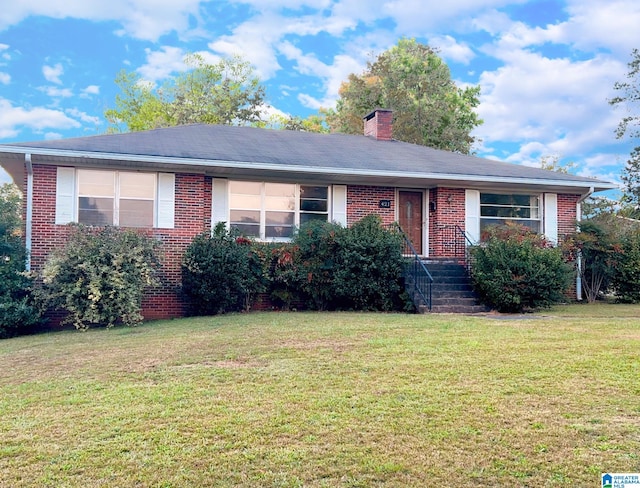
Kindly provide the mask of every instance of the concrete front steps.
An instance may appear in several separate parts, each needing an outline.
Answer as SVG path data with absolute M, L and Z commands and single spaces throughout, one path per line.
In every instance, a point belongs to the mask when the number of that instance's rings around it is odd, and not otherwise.
M 431 313 L 464 313 L 469 314 L 490 312 L 489 308 L 479 303 L 476 295 L 473 290 L 470 279 L 464 266 L 456 260 L 441 258 L 431 258 L 423 261 L 433 278 L 432 297 L 432 308 Z M 424 307 L 420 307 L 423 313 L 429 311 Z

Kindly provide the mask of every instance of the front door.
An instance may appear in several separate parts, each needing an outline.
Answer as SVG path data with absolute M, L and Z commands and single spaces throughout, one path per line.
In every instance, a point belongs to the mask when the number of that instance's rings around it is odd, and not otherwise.
M 423 192 L 419 191 L 399 191 L 399 213 L 398 218 L 400 226 L 404 232 L 409 238 L 417 253 L 423 255 Z

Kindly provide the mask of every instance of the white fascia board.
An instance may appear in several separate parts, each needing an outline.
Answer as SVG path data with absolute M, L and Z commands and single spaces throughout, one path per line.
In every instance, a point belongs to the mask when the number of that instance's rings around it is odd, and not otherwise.
M 524 185 L 574 188 L 579 189 L 586 189 L 596 186 L 599 190 L 618 189 L 617 185 L 605 182 L 600 182 L 514 177 L 440 173 L 427 173 L 373 170 L 367 169 L 352 169 L 337 167 L 306 167 L 283 164 L 237 161 L 216 160 L 127 154 L 64 150 L 41 148 L 32 148 L 17 146 L 0 146 L 0 152 L 24 154 L 28 152 L 32 155 L 86 159 L 150 163 L 171 166 L 200 167 L 205 173 L 207 168 L 222 168 L 307 174 L 326 175 L 341 175 L 345 176 L 390 178 L 401 180 L 416 180 L 414 179 L 460 182 L 513 184 Z

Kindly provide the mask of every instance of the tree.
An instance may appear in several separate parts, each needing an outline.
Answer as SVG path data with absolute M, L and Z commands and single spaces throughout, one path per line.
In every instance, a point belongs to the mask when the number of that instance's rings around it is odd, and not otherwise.
M 626 76 L 627 81 L 615 82 L 614 88 L 619 94 L 608 102 L 614 106 L 625 106 L 628 114 L 622 118 L 616 130 L 616 137 L 620 139 L 626 136 L 637 141 L 640 137 L 640 50 L 633 49 L 630 62 L 628 63 L 629 71 Z M 640 218 L 640 143 L 631 150 L 630 157 L 623 171 L 622 178 L 625 187 L 622 202 L 631 208 L 630 217 Z
M 342 84 L 336 109 L 329 113 L 327 119 L 332 131 L 354 134 L 362 134 L 362 117 L 377 107 L 394 110 L 394 138 L 403 141 L 467 154 L 471 152 L 474 139 L 469 133 L 483 122 L 473 110 L 479 105 L 479 86 L 460 88 L 452 81 L 450 71 L 445 62 L 438 56 L 437 51 L 412 39 L 401 39 L 397 45 L 379 55 L 373 63 L 368 63 L 367 69 L 360 75 L 350 74 L 347 81 Z
M 254 74 L 251 65 L 237 56 L 210 65 L 200 55 L 194 54 L 186 57 L 184 62 L 192 69 L 169 80 L 161 87 L 156 89 L 152 84 L 143 81 L 137 73 L 120 72 L 115 81 L 123 93 L 116 96 L 115 103 L 116 107 L 105 111 L 105 117 L 111 125 L 110 132 L 136 131 L 194 123 L 233 125 L 241 125 L 254 123 L 260 120 L 262 106 L 265 96 L 265 89 Z
M 540 158 L 540 168 L 560 173 L 569 174 L 576 169 L 577 165 L 576 163 L 572 161 L 565 163 L 560 163 L 560 157 L 557 155 L 545 155 Z

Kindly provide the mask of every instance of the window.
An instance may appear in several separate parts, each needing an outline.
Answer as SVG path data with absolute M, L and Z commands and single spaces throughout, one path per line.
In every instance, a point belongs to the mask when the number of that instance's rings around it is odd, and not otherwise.
M 541 232 L 540 211 L 540 197 L 536 195 L 512 194 L 480 193 L 480 230 L 483 231 L 487 226 L 494 225 L 503 225 L 509 222 L 517 223 L 528 227 L 537 232 Z
M 237 229 L 244 235 L 266 240 L 284 240 L 293 237 L 294 228 L 314 219 L 328 221 L 328 186 L 314 186 L 285 183 L 229 181 L 229 200 L 230 222 L 231 227 Z

